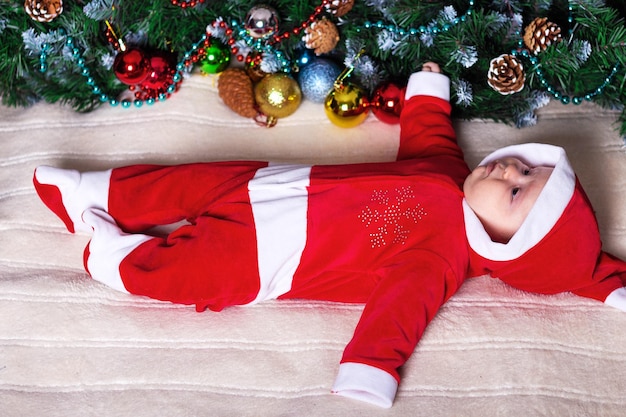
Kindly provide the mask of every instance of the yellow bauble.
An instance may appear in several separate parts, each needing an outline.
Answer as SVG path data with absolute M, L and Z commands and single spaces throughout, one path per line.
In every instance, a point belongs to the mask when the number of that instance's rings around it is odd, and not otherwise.
M 302 99 L 302 94 L 297 82 L 287 74 L 279 73 L 267 75 L 256 84 L 254 90 L 256 103 L 262 113 L 268 117 L 268 124 L 275 123 L 275 119 L 289 116 L 296 111 L 300 104 Z
M 324 104 L 327 117 L 337 126 L 347 128 L 354 127 L 362 123 L 368 117 L 368 102 L 366 93 L 363 89 L 353 84 L 347 83 L 335 87 L 327 96 Z

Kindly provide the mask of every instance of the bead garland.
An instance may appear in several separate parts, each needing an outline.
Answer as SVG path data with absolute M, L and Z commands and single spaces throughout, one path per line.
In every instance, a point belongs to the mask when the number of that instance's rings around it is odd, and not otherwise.
M 544 73 L 538 61 L 538 57 L 531 56 L 527 50 L 516 50 L 511 53 L 516 56 L 522 55 L 524 57 L 528 59 L 535 68 L 535 72 L 539 80 L 540 84 L 544 87 L 546 91 L 563 104 L 569 104 L 570 102 L 576 105 L 582 104 L 583 100 L 590 101 L 595 97 L 602 94 L 605 88 L 612 83 L 614 77 L 619 71 L 620 67 L 619 63 L 616 63 L 609 74 L 605 79 L 601 85 L 582 96 L 577 96 L 571 97 L 567 94 L 563 94 L 548 82 Z
M 199 60 L 198 56 L 204 52 L 202 46 L 208 46 L 209 35 L 205 33 L 183 56 L 181 60 L 176 66 L 176 72 L 173 77 L 173 82 L 166 87 L 167 93 L 160 93 L 157 98 L 151 97 L 144 99 L 137 98 L 132 101 L 128 99 L 118 100 L 103 92 L 92 76 L 80 49 L 76 46 L 73 38 L 65 33 L 65 29 L 60 29 L 61 35 L 66 36 L 65 45 L 72 51 L 72 57 L 78 66 L 87 83 L 92 89 L 93 94 L 98 95 L 101 102 L 116 106 L 120 105 L 124 108 L 137 107 L 142 107 L 144 103 L 151 106 L 157 101 L 165 101 L 170 95 L 176 91 L 183 78 L 182 72 Z M 289 72 L 292 68 L 282 52 L 272 46 L 293 35 L 297 35 L 319 16 L 328 5 L 331 0 L 323 0 L 320 6 L 316 7 L 314 12 L 300 26 L 281 34 L 274 34 L 269 40 L 255 39 L 249 35 L 245 27 L 241 27 L 237 21 L 233 20 L 230 26 L 234 27 L 239 38 L 258 53 L 256 58 L 246 57 L 247 63 L 253 63 L 254 58 L 260 61 L 262 52 L 274 53 L 279 61 L 283 72 Z M 232 35 L 236 32 L 223 21 L 216 21 L 211 24 L 214 28 L 223 29 L 228 39 L 227 42 L 232 52 L 240 62 L 245 58 L 239 53 L 239 49 L 235 44 L 237 39 Z M 48 68 L 47 59 L 51 46 L 45 42 L 42 46 L 39 58 L 40 64 L 40 72 L 45 73 Z M 206 0 L 171 0 L 171 4 L 182 8 L 194 7 Z M 108 31 L 107 38 L 117 50 L 117 44 L 111 41 L 122 42 L 113 32 L 111 26 L 107 23 Z M 135 90 L 131 87 L 131 91 Z
M 121 105 L 122 108 L 129 108 L 133 105 L 138 108 L 143 106 L 143 104 L 152 105 L 157 101 L 166 101 L 170 94 L 176 91 L 183 78 L 182 72 L 196 61 L 201 48 L 209 38 L 204 34 L 199 41 L 193 44 L 189 51 L 185 53 L 181 61 L 176 64 L 176 72 L 172 79 L 172 83 L 168 85 L 166 89 L 167 93 L 160 93 L 157 98 L 150 97 L 144 100 L 138 98 L 132 101 L 128 99 L 118 100 L 103 92 L 94 79 L 83 57 L 81 51 L 75 44 L 73 37 L 66 35 L 65 45 L 72 51 L 72 57 L 81 71 L 82 76 L 85 77 L 86 84 L 92 88 L 92 93 L 98 96 L 100 101 L 115 106 Z M 47 53 L 51 48 L 49 44 L 44 43 L 40 55 L 40 71 L 44 74 L 47 70 Z M 63 36 L 65 31 L 61 28 L 60 32 Z
M 223 29 L 227 38 L 227 43 L 237 60 L 258 64 L 264 52 L 270 53 L 276 56 L 283 72 L 288 72 L 292 69 L 290 63 L 281 51 L 276 49 L 274 45 L 293 35 L 297 35 L 319 16 L 331 0 L 323 0 L 321 4 L 301 25 L 281 34 L 273 34 L 270 40 L 256 39 L 249 35 L 245 27 L 241 27 L 237 21 L 233 20 L 230 26 L 222 21 L 216 21 L 211 24 L 214 28 Z M 122 108 L 142 107 L 144 103 L 151 105 L 157 101 L 165 101 L 170 95 L 176 91 L 183 78 L 182 72 L 198 60 L 198 55 L 202 53 L 202 46 L 208 43 L 208 34 L 203 34 L 199 41 L 193 44 L 176 66 L 176 72 L 173 77 L 173 81 L 166 89 L 167 93 L 160 93 L 157 98 L 150 97 L 144 100 L 138 98 L 132 101 L 128 99 L 118 100 L 104 93 L 94 80 L 80 50 L 75 44 L 73 38 L 60 29 L 61 34 L 66 36 L 65 45 L 72 51 L 72 57 L 80 69 L 88 84 L 92 89 L 93 94 L 98 95 L 101 102 L 106 102 L 113 106 L 121 105 Z M 540 83 L 554 98 L 565 104 L 573 103 L 577 105 L 582 104 L 583 100 L 590 101 L 595 97 L 602 94 L 604 90 L 612 81 L 621 68 L 619 63 L 616 63 L 601 85 L 582 96 L 571 97 L 560 92 L 548 82 L 537 57 L 530 54 L 528 50 L 523 47 L 523 41 L 519 33 L 518 48 L 510 53 L 515 56 L 521 56 L 529 60 L 534 67 Z M 456 25 L 466 21 L 473 12 L 474 0 L 469 0 L 469 6 L 464 14 L 441 26 L 420 26 L 416 28 L 401 28 L 394 25 L 386 25 L 381 21 L 374 23 L 367 21 L 362 25 L 364 29 L 384 29 L 401 36 L 416 36 L 424 34 L 435 34 L 448 31 Z M 51 46 L 44 42 L 39 56 L 40 72 L 44 73 L 48 70 L 47 59 Z M 236 43 L 235 33 L 249 47 L 257 53 L 255 57 L 241 55 Z M 193 7 L 206 0 L 171 0 L 172 5 L 184 8 Z M 573 4 L 568 1 L 568 12 L 569 34 L 573 33 Z
M 314 11 L 309 17 L 308 19 L 301 23 L 301 25 L 292 29 L 291 31 L 287 31 L 281 34 L 273 34 L 271 43 L 278 43 L 285 39 L 287 39 L 292 35 L 298 35 L 303 30 L 307 28 L 310 24 L 314 22 L 317 18 L 329 4 L 331 0 L 323 0 L 320 6 L 317 6 Z
M 204 3 L 205 0 L 171 0 L 171 4 L 175 6 L 178 6 L 184 9 L 188 7 L 195 7 L 196 5 Z
M 265 52 L 276 56 L 283 72 L 289 72 L 291 68 L 290 63 L 285 57 L 282 52 L 273 46 L 289 38 L 294 35 L 298 35 L 318 18 L 318 17 L 330 3 L 330 0 L 323 0 L 320 5 L 316 7 L 313 13 L 299 25 L 289 31 L 273 34 L 270 39 L 255 38 L 249 35 L 248 30 L 236 20 L 232 20 L 230 26 L 223 21 L 216 21 L 211 24 L 214 28 L 223 30 L 227 38 L 227 43 L 230 48 L 232 53 L 240 63 L 246 60 L 246 64 L 259 64 L 262 54 Z M 249 53 L 246 58 L 240 54 L 240 49 L 235 45 L 238 39 L 242 40 L 248 47 L 257 52 L 256 57 L 251 57 Z
M 395 34 L 402 36 L 416 36 L 424 34 L 436 34 L 442 32 L 447 32 L 455 26 L 466 21 L 468 17 L 472 15 L 475 2 L 474 0 L 468 0 L 469 7 L 463 15 L 455 18 L 448 23 L 445 24 L 440 27 L 436 25 L 432 26 L 420 26 L 416 28 L 401 28 L 391 24 L 387 25 L 380 21 L 375 23 L 367 21 L 363 23 L 363 28 L 368 29 L 385 29 Z M 360 31 L 361 27 L 356 29 Z
M 510 53 L 515 56 L 521 56 L 528 59 L 535 68 L 536 73 L 540 83 L 548 93 L 565 105 L 571 103 L 579 105 L 584 101 L 592 101 L 594 97 L 601 95 L 606 87 L 609 86 L 620 69 L 619 62 L 614 65 L 610 72 L 605 78 L 601 85 L 582 96 L 577 96 L 571 97 L 558 91 L 559 90 L 549 83 L 541 66 L 537 57 L 530 54 L 528 50 L 524 48 L 523 40 L 519 32 L 517 33 L 520 38 L 518 42 L 518 48 Z M 568 0 L 568 21 L 569 27 L 568 32 L 570 36 L 573 34 L 573 4 Z
M 246 58 L 240 53 L 240 49 L 235 45 L 237 38 L 242 40 L 250 47 L 259 54 L 256 58 L 257 62 L 261 59 L 261 55 L 264 51 L 275 55 L 279 61 L 283 72 L 288 72 L 290 68 L 290 64 L 281 51 L 276 49 L 265 41 L 261 39 L 255 39 L 247 34 L 247 30 L 243 27 L 239 27 L 239 23 L 234 19 L 229 25 L 223 21 L 215 21 L 210 25 L 214 28 L 224 30 L 224 33 L 227 38 L 226 42 L 229 47 L 232 54 L 236 56 L 236 59 L 240 62 L 246 61 L 247 64 L 253 63 L 254 58 L 248 54 Z M 237 37 L 233 34 L 237 32 Z

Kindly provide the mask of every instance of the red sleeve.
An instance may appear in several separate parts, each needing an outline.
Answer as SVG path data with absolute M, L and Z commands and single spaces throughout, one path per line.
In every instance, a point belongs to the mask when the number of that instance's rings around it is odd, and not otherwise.
M 400 119 L 400 142 L 397 160 L 411 159 L 425 157 L 446 155 L 463 159 L 463 154 L 457 143 L 456 136 L 450 116 L 451 108 L 450 103 L 438 97 L 423 95 L 419 95 L 410 98 L 405 104 Z
M 444 259 L 428 251 L 411 251 L 406 253 L 405 262 L 400 261 L 382 272 L 384 276 L 372 294 L 365 307 L 352 339 L 344 351 L 342 363 L 350 362 L 368 365 L 378 368 L 388 373 L 399 381 L 398 369 L 406 362 L 414 350 L 426 327 L 441 307 L 457 290 L 464 280 L 455 274 Z
M 572 292 L 577 295 L 598 300 L 602 302 L 607 302 L 607 297 L 616 290 L 626 286 L 626 262 L 606 252 L 601 252 L 596 265 L 592 278 L 593 284 L 587 287 L 575 289 Z M 622 301 L 619 306 L 609 302 L 607 303 L 623 310 L 626 310 L 626 304 Z

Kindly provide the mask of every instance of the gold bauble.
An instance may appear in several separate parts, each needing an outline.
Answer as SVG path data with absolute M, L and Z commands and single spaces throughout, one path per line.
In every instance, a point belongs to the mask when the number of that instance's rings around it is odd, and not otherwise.
M 283 73 L 275 73 L 268 75 L 259 81 L 255 86 L 254 90 L 256 103 L 262 113 L 268 117 L 268 124 L 275 123 L 275 119 L 289 116 L 296 111 L 300 104 L 302 99 L 302 94 L 298 84 L 295 80 L 288 75 Z
M 362 123 L 368 117 L 368 102 L 366 93 L 362 88 L 350 83 L 346 83 L 337 86 L 327 95 L 324 105 L 327 117 L 337 126 L 347 128 L 354 127 Z

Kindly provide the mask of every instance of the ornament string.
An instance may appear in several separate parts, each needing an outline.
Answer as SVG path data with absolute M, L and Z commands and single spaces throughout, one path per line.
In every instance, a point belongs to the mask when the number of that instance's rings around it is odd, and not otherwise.
M 355 56 L 351 64 L 345 67 L 343 71 L 339 75 L 334 82 L 333 87 L 336 89 L 340 89 L 343 87 L 343 83 L 346 78 L 349 77 L 354 70 L 355 64 L 365 52 L 365 50 L 363 47 Z
M 182 8 L 184 9 L 190 7 L 192 8 L 199 4 L 201 4 L 205 2 L 205 0 L 172 0 L 170 1 L 173 6 L 177 6 Z
M 105 24 L 111 36 L 111 41 L 113 41 L 114 47 L 122 52 L 126 50 L 126 46 L 122 39 L 118 36 L 114 29 L 108 20 L 105 20 Z

